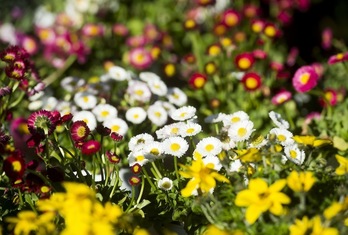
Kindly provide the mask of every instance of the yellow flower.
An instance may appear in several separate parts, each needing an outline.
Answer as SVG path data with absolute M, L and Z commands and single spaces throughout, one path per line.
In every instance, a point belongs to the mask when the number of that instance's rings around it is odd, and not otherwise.
M 348 173 L 348 159 L 342 156 L 338 155 L 335 156 L 339 164 L 340 164 L 338 168 L 337 167 L 335 173 L 338 175 L 344 175 Z
M 329 220 L 335 216 L 343 209 L 343 205 L 341 203 L 337 202 L 333 202 L 329 207 L 324 210 L 324 214 L 323 212 L 325 218 Z
M 239 158 L 242 162 L 256 162 L 261 160 L 262 158 L 260 153 L 258 149 L 256 148 L 250 148 L 248 149 L 236 150 L 237 154 L 238 154 Z
M 330 144 L 332 144 L 332 141 L 327 139 L 318 139 L 314 136 L 302 136 L 297 135 L 293 136 L 293 138 L 296 142 L 300 144 L 307 145 L 315 147 L 319 147 L 323 145 Z
M 303 216 L 302 220 L 297 219 L 295 220 L 295 224 L 291 225 L 289 229 L 290 231 L 290 235 L 304 235 L 308 234 L 315 235 L 338 235 L 339 233 L 337 229 L 336 228 L 324 227 L 321 222 L 320 216 L 316 216 L 310 220 L 309 220 L 307 216 Z
M 184 177 L 187 178 L 192 178 L 187 184 L 185 188 L 181 190 L 182 197 L 187 197 L 191 196 L 195 189 L 200 189 L 202 193 L 206 193 L 215 188 L 216 184 L 216 180 L 223 182 L 229 182 L 229 180 L 225 177 L 214 170 L 214 164 L 210 163 L 205 165 L 200 156 L 196 154 L 196 159 L 193 161 L 191 166 L 179 165 L 186 170 L 178 172 Z
M 150 232 L 148 230 L 141 228 L 136 228 L 133 233 L 133 235 L 150 235 Z
M 12 225 L 14 225 L 14 235 L 28 235 L 34 232 L 39 235 L 50 234 L 52 234 L 55 229 L 55 224 L 54 226 L 53 219 L 55 218 L 55 214 L 49 212 L 39 215 L 32 211 L 20 211 L 17 216 L 18 217 L 9 217 L 5 220 Z
M 260 178 L 257 178 L 250 180 L 248 189 L 240 191 L 237 195 L 235 202 L 236 205 L 242 207 L 247 207 L 245 216 L 247 221 L 252 224 L 257 220 L 262 213 L 269 210 L 272 214 L 277 215 L 282 215 L 285 211 L 282 204 L 290 204 L 290 198 L 284 193 L 280 192 L 286 184 L 286 179 L 276 181 L 275 183 L 270 186 L 267 185 L 266 181 Z
M 292 171 L 287 178 L 287 183 L 288 185 L 293 191 L 298 192 L 305 192 L 309 191 L 315 182 L 316 180 L 312 172 L 306 171 L 307 172 L 302 172 Z
M 209 225 L 207 229 L 203 234 L 204 235 L 243 235 L 243 232 L 238 230 L 237 231 L 229 232 L 220 229 L 214 225 Z

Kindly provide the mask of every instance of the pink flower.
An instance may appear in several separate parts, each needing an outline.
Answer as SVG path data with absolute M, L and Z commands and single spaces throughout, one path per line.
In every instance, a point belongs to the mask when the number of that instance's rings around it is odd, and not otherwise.
M 321 38 L 322 36 L 322 40 L 321 44 L 322 48 L 326 50 L 331 48 L 332 42 L 332 37 L 333 37 L 331 28 L 325 28 L 322 33 Z
M 90 130 L 86 123 L 86 122 L 79 120 L 77 121 L 75 121 L 71 126 L 70 133 L 71 131 L 71 136 L 74 141 L 82 141 L 85 139 L 86 139 L 90 132 Z
M 310 90 L 316 86 L 318 81 L 319 77 L 315 70 L 312 66 L 302 66 L 296 71 L 292 80 L 292 83 L 296 91 L 301 93 L 306 92 Z
M 277 93 L 277 94 L 273 96 L 271 102 L 275 105 L 279 105 L 283 103 L 284 103 L 292 98 L 292 96 L 291 92 L 290 92 L 286 90 L 282 90 Z
M 130 51 L 129 58 L 130 64 L 135 67 L 135 68 L 140 70 L 149 68 L 151 66 L 152 62 L 152 58 L 150 53 L 144 48 L 135 48 Z
M 324 91 L 324 96 L 319 99 L 320 104 L 324 107 L 331 106 L 335 106 L 337 104 L 338 100 L 338 95 L 337 91 L 331 88 L 326 88 Z
M 339 53 L 335 55 L 330 56 L 328 60 L 328 64 L 334 64 L 339 62 L 346 61 L 348 60 L 348 52 L 344 53 Z
M 31 134 L 34 135 L 38 134 L 38 135 L 42 136 L 46 136 L 52 134 L 56 127 L 57 123 L 57 121 L 52 113 L 52 112 L 45 110 L 40 110 L 31 114 L 28 119 L 28 128 Z
M 86 155 L 91 155 L 96 153 L 100 150 L 101 146 L 101 145 L 98 141 L 94 140 L 90 140 L 82 144 L 81 152 Z

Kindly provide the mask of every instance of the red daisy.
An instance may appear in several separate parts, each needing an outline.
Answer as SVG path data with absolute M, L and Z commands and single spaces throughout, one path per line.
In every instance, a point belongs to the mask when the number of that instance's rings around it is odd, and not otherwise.
M 46 136 L 52 134 L 55 129 L 57 124 L 55 116 L 53 116 L 51 112 L 46 110 L 40 110 L 31 114 L 28 119 L 28 128 L 30 132 L 33 136 L 37 134 L 42 136 L 42 135 Z
M 139 174 L 140 173 L 142 168 L 140 164 L 139 163 L 135 163 L 131 168 L 131 171 L 135 174 Z
M 236 25 L 240 22 L 241 18 L 240 13 L 232 9 L 226 9 L 228 10 L 224 11 L 222 17 L 221 22 L 227 26 L 228 27 L 232 27 Z
M 88 141 L 83 143 L 81 150 L 83 154 L 87 155 L 91 155 L 96 153 L 100 150 L 101 146 L 100 142 L 99 142 L 95 140 L 90 140 Z
M 235 65 L 241 70 L 246 70 L 250 69 L 253 65 L 255 60 L 253 54 L 247 52 L 239 54 L 235 58 Z
M 15 152 L 10 156 L 5 159 L 3 163 L 3 170 L 8 177 L 9 177 L 12 182 L 15 182 L 22 179 L 23 176 L 26 168 L 24 159 L 21 153 L 19 152 Z
M 120 158 L 117 154 L 111 151 L 106 151 L 106 155 L 108 159 L 110 162 L 115 164 L 119 163 L 121 159 Z
M 247 73 L 242 77 L 241 82 L 243 83 L 244 87 L 247 91 L 254 91 L 261 87 L 261 78 L 257 73 L 253 72 L 248 72 L 250 73 Z
M 85 139 L 86 139 L 90 132 L 90 130 L 86 123 L 86 122 L 79 120 L 77 121 L 75 121 L 71 126 L 70 130 L 72 139 L 76 142 L 79 142 L 84 140 Z
M 141 69 L 140 70 L 149 68 L 153 61 L 150 52 L 145 49 L 146 48 L 139 47 L 131 50 L 129 54 L 129 60 L 131 65 L 137 69 Z
M 130 185 L 134 186 L 138 185 L 141 181 L 139 177 L 135 176 L 132 176 L 128 181 Z
M 207 77 L 203 74 L 199 73 L 196 73 L 192 74 L 188 82 L 189 82 L 190 85 L 195 89 L 201 89 L 205 84 L 207 80 Z
M 319 99 L 320 104 L 324 107 L 328 106 L 335 106 L 337 104 L 338 100 L 338 95 L 337 91 L 331 88 L 328 88 L 324 90 L 324 95 L 323 97 Z

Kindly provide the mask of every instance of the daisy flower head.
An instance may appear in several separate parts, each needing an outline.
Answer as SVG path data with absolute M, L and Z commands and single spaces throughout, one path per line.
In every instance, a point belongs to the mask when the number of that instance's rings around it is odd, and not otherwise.
M 184 123 L 180 129 L 179 130 L 179 134 L 181 137 L 194 136 L 201 132 L 202 130 L 202 128 L 200 124 L 192 122 L 187 122 L 189 123 Z
M 137 149 L 143 149 L 144 147 L 145 146 L 153 142 L 154 141 L 154 137 L 151 135 L 147 133 L 143 133 L 132 137 L 131 138 L 128 144 L 128 147 L 130 151 L 134 151 Z
M 292 98 L 292 96 L 291 92 L 290 92 L 286 90 L 282 90 L 278 92 L 278 93 L 273 96 L 271 100 L 272 104 L 277 105 L 283 104 L 284 103 L 288 101 Z
M 48 135 L 52 134 L 55 129 L 57 124 L 55 118 L 50 111 L 44 110 L 40 110 L 30 114 L 32 115 L 28 117 L 27 125 L 30 132 L 33 135 L 39 134 L 40 135 Z
M 339 53 L 335 55 L 330 56 L 328 60 L 328 64 L 330 65 L 340 62 L 347 61 L 348 59 L 348 52 L 344 52 L 346 53 Z
M 240 13 L 235 10 L 231 9 L 228 9 L 223 12 L 222 19 L 221 18 L 222 23 L 228 27 L 233 27 L 239 23 L 241 19 L 241 17 Z
M 123 68 L 119 66 L 110 66 L 112 67 L 108 68 L 108 72 L 107 73 L 110 78 L 117 81 L 122 81 L 127 80 L 129 79 L 129 75 L 127 71 Z
M 281 128 L 274 128 L 269 131 L 270 135 L 275 137 L 276 141 L 280 143 L 283 146 L 293 145 L 294 141 L 292 137 L 293 137 L 293 134 L 289 131 L 287 129 Z
M 167 154 L 180 158 L 181 157 L 185 154 L 189 147 L 188 143 L 187 142 L 184 138 L 176 136 L 172 137 L 170 137 L 164 140 L 163 143 L 164 152 Z
M 161 142 L 155 141 L 153 141 L 147 144 L 143 147 L 144 153 L 146 157 L 146 158 L 154 160 L 164 158 L 164 154 L 163 145 Z
M 175 136 L 179 136 L 180 135 L 180 131 L 182 127 L 185 124 L 182 122 L 176 122 L 178 123 L 174 123 L 163 126 L 162 128 L 157 130 L 156 133 L 158 139 L 163 139 L 169 137 Z
M 168 90 L 167 86 L 162 80 L 158 80 L 154 79 L 147 82 L 148 85 L 152 93 L 159 96 L 165 96 L 167 94 Z
M 255 61 L 252 53 L 245 52 L 240 54 L 235 57 L 235 63 L 236 67 L 243 71 L 246 70 L 250 69 L 253 65 Z
M 217 113 L 219 114 L 214 114 L 207 116 L 204 120 L 205 123 L 214 123 L 223 122 L 224 119 L 226 115 L 225 113 Z
M 125 116 L 126 120 L 134 124 L 139 124 L 143 122 L 146 118 L 147 115 L 145 110 L 141 107 L 131 107 L 126 111 Z
M 167 97 L 169 102 L 175 105 L 180 107 L 181 106 L 185 105 L 187 102 L 187 95 L 179 88 L 175 87 L 173 88 L 169 88 L 168 91 Z
M 238 142 L 242 141 L 247 140 L 249 139 L 252 133 L 255 129 L 253 129 L 254 125 L 252 121 L 248 120 L 245 120 L 238 122 L 230 126 L 228 130 L 228 135 L 234 142 Z
M 285 120 L 283 119 L 279 113 L 272 111 L 270 111 L 269 114 L 269 116 L 275 125 L 279 128 L 284 129 L 288 129 L 289 127 L 289 123 Z
M 137 150 L 129 153 L 128 158 L 129 166 L 131 167 L 136 164 L 140 164 L 138 165 L 142 166 L 149 162 L 149 159 L 146 158 L 143 150 Z
M 100 142 L 99 142 L 95 140 L 88 140 L 88 141 L 83 143 L 82 145 L 81 152 L 86 155 L 92 155 L 96 153 L 100 150 L 101 146 Z
M 163 107 L 167 112 L 169 114 L 171 114 L 175 109 L 176 111 L 176 107 L 171 103 L 167 101 L 164 101 L 158 100 L 153 104 L 155 105 L 159 105 Z
M 115 118 L 108 119 L 103 122 L 103 126 L 104 126 L 110 129 L 112 131 L 110 132 L 115 132 L 123 136 L 127 133 L 129 126 L 128 128 L 128 124 L 122 119 L 117 117 Z
M 162 189 L 163 190 L 168 191 L 172 189 L 173 185 L 173 181 L 167 177 L 163 177 L 165 178 L 160 179 L 157 184 L 158 188 Z
M 129 95 L 130 99 L 142 102 L 148 102 L 150 99 L 152 94 L 149 88 L 146 83 L 139 81 L 130 80 L 128 84 L 127 93 Z
M 157 104 L 153 104 L 148 107 L 147 112 L 148 119 L 155 125 L 158 126 L 162 126 L 167 122 L 168 118 L 168 114 L 164 107 L 162 106 Z
M 208 137 L 204 138 L 197 143 L 195 151 L 196 151 L 204 157 L 204 156 L 213 155 L 218 155 L 222 150 L 222 144 L 220 140 L 218 138 L 214 137 Z
M 138 48 L 133 48 L 129 53 L 129 61 L 132 66 L 137 69 L 142 70 L 146 69 L 150 67 L 153 61 L 151 55 L 149 51 L 144 48 L 140 47 L 136 47 Z
M 116 117 L 118 113 L 117 109 L 113 106 L 109 104 L 97 104 L 92 110 L 92 112 L 96 117 L 99 122 L 102 122 L 110 118 L 114 118 Z
M 69 92 L 74 92 L 78 90 L 79 88 L 83 87 L 86 83 L 87 82 L 83 79 L 76 77 L 75 77 L 70 76 L 63 78 L 60 83 L 61 87 L 65 90 Z
M 238 111 L 231 114 L 228 114 L 222 115 L 222 118 L 223 126 L 228 126 L 232 125 L 241 121 L 248 120 L 249 120 L 249 116 L 246 112 L 242 111 Z
M 219 134 L 219 138 L 221 142 L 222 146 L 222 149 L 227 151 L 235 147 L 236 147 L 236 145 L 235 141 L 230 138 L 228 134 L 229 125 L 227 128 L 227 126 L 222 128 Z
M 88 128 L 92 131 L 95 130 L 95 129 L 97 125 L 97 121 L 95 116 L 92 112 L 88 111 L 84 110 L 86 111 L 80 111 L 76 113 L 74 113 L 74 115 L 72 119 L 73 122 L 75 122 L 79 120 L 83 121 L 87 124 Z
M 294 86 L 295 90 L 301 93 L 307 92 L 308 91 L 315 87 L 319 78 L 318 75 L 315 70 L 312 66 L 303 66 L 299 68 L 295 73 L 292 80 L 293 88 Z
M 147 83 L 151 81 L 160 81 L 161 79 L 158 75 L 152 72 L 146 71 L 142 71 L 144 72 L 140 72 L 139 75 L 140 80 L 141 80 Z
M 261 79 L 260 75 L 254 72 L 247 72 L 249 73 L 245 73 L 241 80 L 242 83 L 245 89 L 245 90 L 250 91 L 254 91 L 260 88 L 261 86 Z
M 170 115 L 171 118 L 176 121 L 184 121 L 190 119 L 194 117 L 196 113 L 196 108 L 192 106 L 183 106 L 173 111 Z
M 299 149 L 297 144 L 291 144 L 293 145 L 288 145 L 284 147 L 284 151 L 286 158 L 292 162 L 293 162 L 298 165 L 302 165 L 305 159 L 305 153 L 304 151 Z
M 204 84 L 205 85 L 207 81 L 207 76 L 203 74 L 199 73 L 195 73 L 193 74 L 192 74 L 188 82 L 191 87 L 195 89 L 199 89 L 203 88 Z
M 86 123 L 84 121 L 80 120 L 73 122 L 70 129 L 72 139 L 76 142 L 77 141 L 82 141 L 85 139 L 86 139 L 90 132 L 90 130 Z
M 97 103 L 97 97 L 89 92 L 79 92 L 75 94 L 74 99 L 75 104 L 80 107 L 80 108 L 84 110 L 91 109 L 95 107 Z
M 213 169 L 217 171 L 220 171 L 222 167 L 222 165 L 219 158 L 217 156 L 213 155 L 209 155 L 207 156 L 202 158 L 204 164 L 207 165 L 209 164 L 213 167 L 210 169 Z
M 47 110 L 50 111 L 56 110 L 56 107 L 58 103 L 58 99 L 52 96 L 48 97 L 43 100 L 43 103 L 41 109 Z

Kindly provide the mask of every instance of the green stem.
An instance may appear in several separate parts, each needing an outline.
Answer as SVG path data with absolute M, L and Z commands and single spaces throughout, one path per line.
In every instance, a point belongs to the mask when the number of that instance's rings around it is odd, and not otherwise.
M 117 178 L 115 178 L 113 187 L 111 192 L 109 196 L 110 200 L 112 198 L 116 189 L 116 187 L 118 184 L 119 177 L 118 174 L 115 174 L 115 177 Z M 117 172 L 119 172 L 118 169 L 117 167 Z
M 132 186 L 131 200 L 126 210 L 127 213 L 130 209 L 134 201 L 135 197 L 135 186 Z
M 146 178 L 153 189 L 156 190 L 157 188 L 152 181 L 145 168 L 142 168 L 142 171 L 146 177 Z
M 152 165 L 154 170 L 155 170 L 155 175 L 156 179 L 161 179 L 162 177 L 162 176 L 155 163 L 156 162 L 151 162 Z
M 192 32 L 191 34 L 190 32 L 190 37 L 192 45 L 194 56 L 195 56 L 197 60 L 198 70 L 201 72 L 205 71 L 204 70 L 204 68 L 202 58 L 200 55 L 200 44 L 198 38 L 198 36 L 196 32 Z
M 63 67 L 59 70 L 58 70 L 54 73 L 53 73 L 49 76 L 43 80 L 43 84 L 44 82 L 46 86 L 49 86 L 51 84 L 61 76 L 75 61 L 77 57 L 75 55 L 71 55 L 71 56 L 67 58 Z
M 174 159 L 174 165 L 176 177 L 178 181 L 178 183 L 180 179 L 178 170 L 178 166 L 177 157 L 173 157 Z
M 142 197 L 144 191 L 144 187 L 145 183 L 144 177 L 142 177 L 141 188 L 141 190 L 140 190 L 136 204 L 139 204 Z

